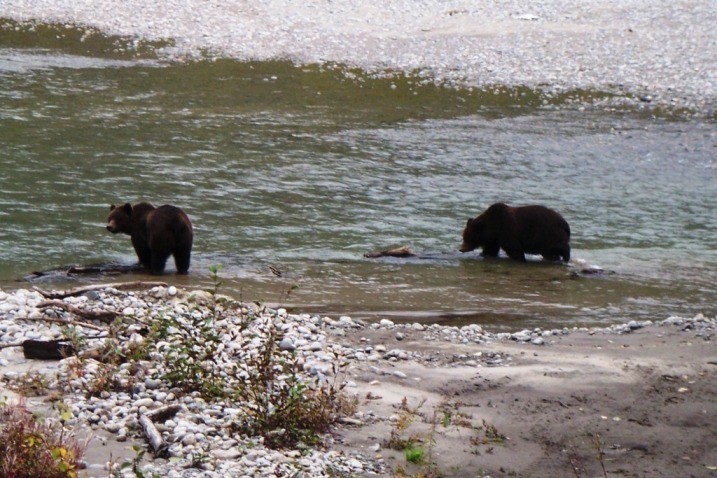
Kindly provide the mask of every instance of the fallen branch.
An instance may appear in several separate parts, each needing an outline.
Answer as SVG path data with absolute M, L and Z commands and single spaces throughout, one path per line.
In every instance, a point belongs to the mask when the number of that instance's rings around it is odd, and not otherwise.
M 52 322 L 59 323 L 67 325 L 75 325 L 99 331 L 104 331 L 103 327 L 96 326 L 92 324 L 88 324 L 83 322 L 66 319 L 53 318 L 43 317 L 36 318 L 26 317 L 16 317 L 16 320 L 39 321 Z
M 139 413 L 139 422 L 146 436 L 155 457 L 161 457 L 166 456 L 168 449 L 168 444 L 164 441 L 160 432 L 158 431 L 153 422 L 147 414 L 143 414 Z
M 182 405 L 174 404 L 176 405 L 170 405 L 156 409 L 146 413 L 145 415 L 150 418 L 154 422 L 163 422 L 171 418 L 179 412 L 183 408 Z
M 96 320 L 110 324 L 114 319 L 120 315 L 118 312 L 112 311 L 96 311 L 84 310 L 56 299 L 52 300 L 47 300 L 40 302 L 36 307 L 40 309 L 52 307 L 61 309 L 72 314 L 85 319 Z
M 0 349 L 2 349 L 14 347 L 21 347 L 23 344 L 23 342 L 17 342 L 19 343 L 4 344 L 0 344 Z
M 66 291 L 45 291 L 36 286 L 32 288 L 38 292 L 46 298 L 51 299 L 61 299 L 63 298 L 77 296 L 90 291 L 102 290 L 112 288 L 119 290 L 137 289 L 144 288 L 150 288 L 159 286 L 166 287 L 169 285 L 164 282 L 156 282 L 134 281 L 131 282 L 99 284 L 88 286 L 77 287 Z

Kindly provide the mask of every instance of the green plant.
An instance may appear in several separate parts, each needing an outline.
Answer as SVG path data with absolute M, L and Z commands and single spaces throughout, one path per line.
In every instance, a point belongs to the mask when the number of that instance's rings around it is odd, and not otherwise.
M 88 340 L 81 334 L 77 328 L 73 327 L 65 327 L 67 326 L 61 328 L 62 337 L 70 341 L 72 348 L 77 351 L 82 350 L 85 346 Z
M 128 471 L 127 470 L 132 472 L 136 478 L 147 478 L 147 475 L 141 470 L 140 465 L 146 452 L 140 445 L 133 445 L 132 448 L 136 455 L 131 459 L 133 460 L 123 462 L 120 466 L 120 470 Z M 122 477 L 126 475 L 114 469 L 112 475 L 116 477 Z M 150 478 L 159 478 L 160 475 L 152 474 Z
M 476 446 L 481 445 L 495 444 L 500 445 L 504 445 L 508 438 L 504 435 L 498 432 L 497 428 L 493 425 L 487 423 L 484 418 L 481 425 L 473 428 L 479 433 L 470 439 L 471 443 Z M 482 437 L 480 434 L 482 431 Z
M 279 351 L 277 345 L 280 338 L 273 323 L 267 324 L 268 330 L 259 355 L 245 366 L 253 372 L 240 385 L 234 397 L 235 402 L 244 404 L 244 415 L 236 424 L 236 431 L 252 436 L 262 436 L 266 445 L 273 448 L 293 446 L 299 443 L 314 444 L 319 441 L 318 433 L 324 433 L 341 415 L 352 414 L 355 410 L 356 402 L 348 399 L 343 392 L 343 387 L 335 383 L 341 367 L 334 365 L 334 383 L 321 383 L 317 380 L 307 381 L 301 377 L 301 366 L 295 355 Z
M 42 396 L 47 394 L 49 389 L 49 382 L 46 376 L 38 372 L 28 371 L 21 375 L 11 378 L 5 378 L 7 388 L 25 397 L 32 396 Z
M 227 395 L 224 385 L 225 381 L 221 374 L 221 369 L 217 361 L 220 345 L 222 345 L 221 338 L 216 332 L 214 317 L 205 317 L 200 314 L 194 314 L 189 313 L 181 320 L 173 315 L 165 319 L 168 326 L 173 328 L 175 332 L 171 340 L 178 345 L 165 350 L 165 359 L 168 370 L 163 376 L 171 384 L 188 392 L 198 391 L 206 399 L 220 398 Z
M 396 450 L 406 450 L 421 439 L 418 435 L 411 435 L 406 438 L 403 437 L 404 433 L 409 427 L 419 413 L 419 409 L 424 405 L 425 399 L 420 402 L 416 407 L 412 408 L 408 407 L 408 401 L 405 396 L 402 400 L 400 407 L 401 412 L 399 414 L 391 429 L 389 438 L 383 442 L 383 446 L 389 448 Z
M 411 444 L 404 451 L 405 457 L 409 463 L 418 464 L 424 461 L 425 455 L 425 450 L 421 445 Z
M 66 478 L 76 478 L 78 464 L 83 455 L 85 447 L 77 442 L 74 438 L 66 436 L 63 424 L 68 416 L 63 412 L 59 428 L 37 418 L 28 411 L 22 402 L 13 405 L 3 402 L 0 405 L 0 476 L 7 477 Z

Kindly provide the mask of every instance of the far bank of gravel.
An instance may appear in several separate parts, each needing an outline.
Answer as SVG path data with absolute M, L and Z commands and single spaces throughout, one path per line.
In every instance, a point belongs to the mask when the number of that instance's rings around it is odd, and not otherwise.
M 7 0 L 0 4 L 0 17 L 22 21 L 48 22 L 93 27 L 106 33 L 149 40 L 173 39 L 174 45 L 163 52 L 170 58 L 188 58 L 206 54 L 245 60 L 287 59 L 302 64 L 338 63 L 367 70 L 414 72 L 448 85 L 484 87 L 495 85 L 520 86 L 556 91 L 587 89 L 615 93 L 642 103 L 667 108 L 687 108 L 699 115 L 714 116 L 717 98 L 717 10 L 710 1 L 654 2 L 639 0 L 611 0 L 604 2 L 578 2 L 566 0 L 543 0 L 528 3 L 511 0 L 492 2 L 385 0 L 377 2 L 357 2 L 348 0 L 295 2 L 284 0 L 253 2 L 242 0 L 199 2 L 194 1 L 46 0 Z

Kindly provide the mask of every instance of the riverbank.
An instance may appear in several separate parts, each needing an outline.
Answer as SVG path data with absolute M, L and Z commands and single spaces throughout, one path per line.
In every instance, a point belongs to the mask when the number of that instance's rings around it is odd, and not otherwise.
M 242 61 L 287 59 L 300 64 L 339 64 L 372 72 L 408 72 L 442 84 L 484 88 L 525 86 L 551 92 L 595 90 L 616 95 L 618 101 L 630 101 L 637 105 L 674 109 L 686 108 L 700 116 L 714 116 L 717 91 L 714 67 L 717 62 L 717 14 L 711 4 L 694 0 L 674 4 L 636 0 L 600 2 L 567 2 L 563 0 L 543 0 L 526 5 L 510 1 L 484 3 L 392 1 L 388 2 L 310 1 L 300 3 L 275 0 L 260 3 L 236 0 L 227 2 L 105 1 L 97 2 L 7 0 L 0 6 L 0 16 L 22 22 L 45 22 L 91 27 L 109 35 L 117 35 L 142 40 L 171 42 L 159 53 L 170 59 L 225 57 Z
M 7 389 L 30 391 L 21 384 L 33 383 L 38 396 L 26 398 L 29 410 L 46 410 L 59 398 L 73 413 L 66 426 L 77 433 L 90 432 L 84 473 L 88 476 L 108 476 L 107 463 L 118 465 L 136 459 L 132 445 L 149 446 L 138 416 L 172 406 L 176 415 L 157 425 L 171 459 L 142 457 L 141 470 L 166 476 L 293 476 L 300 471 L 309 476 L 419 476 L 592 476 L 618 473 L 641 476 L 711 476 L 716 473 L 715 431 L 711 419 L 717 412 L 717 319 L 702 316 L 630 323 L 601 329 L 530 330 L 495 334 L 475 325 L 458 328 L 416 324 L 398 325 L 386 320 L 371 325 L 343 317 L 330 318 L 232 302 L 210 293 L 185 291 L 172 286 L 136 284 L 92 288 L 65 298 L 28 290 L 0 292 L 0 344 L 18 344 L 28 339 L 56 339 L 72 335 L 89 350 L 116 337 L 143 353 L 110 371 L 119 387 L 95 388 L 106 364 L 97 355 L 49 362 L 24 359 L 21 347 L 1 348 L 2 396 L 14 396 Z M 247 410 L 224 399 L 211 401 L 198 392 L 187 392 L 167 379 L 169 351 L 182 349 L 183 332 L 200 329 L 208 335 L 193 336 L 193 347 L 214 346 L 213 361 L 206 364 L 205 372 L 220 364 L 251 364 L 266 344 L 273 344 L 278 357 L 298 357 L 297 375 L 310 384 L 335 383 L 356 407 L 341 416 L 319 443 L 275 450 L 266 446 L 266 440 L 231 430 Z M 148 329 L 169 319 L 172 325 L 160 341 Z M 226 384 L 238 377 L 228 368 L 220 369 Z M 78 324 L 67 326 L 46 319 L 74 319 Z M 107 318 L 119 318 L 125 327 L 107 325 Z M 415 463 L 407 461 L 406 449 L 414 449 Z

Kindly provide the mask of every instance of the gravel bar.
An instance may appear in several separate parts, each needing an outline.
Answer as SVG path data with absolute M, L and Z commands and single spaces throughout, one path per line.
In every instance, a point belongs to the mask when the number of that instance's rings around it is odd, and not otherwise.
M 137 323 L 135 333 L 130 325 L 128 341 L 141 343 L 144 339 L 140 329 L 160 317 L 172 316 L 179 321 L 214 318 L 213 331 L 222 341 L 214 361 L 221 367 L 248 363 L 271 327 L 282 332 L 276 344 L 280 350 L 300 357 L 305 377 L 331 378 L 333 364 L 365 364 L 379 376 L 387 374 L 405 380 L 399 371 L 390 372 L 391 363 L 414 362 L 430 367 L 465 367 L 476 370 L 486 367 L 511 367 L 511 354 L 482 353 L 456 356 L 440 356 L 431 345 L 424 351 L 407 351 L 399 348 L 404 335 L 419 336 L 425 344 L 436 342 L 458 344 L 522 343 L 536 351 L 550 346 L 556 336 L 566 336 L 576 332 L 607 335 L 628 334 L 646 327 L 678 327 L 696 336 L 711 337 L 717 329 L 717 318 L 707 318 L 701 315 L 691 318 L 671 317 L 662 321 L 633 322 L 601 328 L 536 329 L 494 334 L 475 324 L 462 327 L 416 324 L 396 324 L 389 320 L 368 324 L 344 316 L 336 319 L 308 314 L 291 314 L 286 311 L 230 302 L 237 313 L 222 313 L 216 321 L 213 296 L 204 291 L 190 292 L 171 286 L 156 286 L 144 291 L 125 291 L 112 287 L 89 291 L 77 296 L 61 299 L 68 307 L 47 306 L 45 299 L 39 292 L 22 289 L 0 293 L 0 384 L 19 379 L 30 370 L 42 374 L 70 408 L 73 418 L 68 424 L 75 429 L 107 433 L 115 443 L 144 442 L 138 416 L 167 407 L 176 407 L 180 412 L 163 423 L 159 432 L 166 441 L 170 460 L 153 461 L 143 466 L 145 474 L 158 473 L 162 476 L 249 476 L 260 477 L 305 475 L 314 477 L 384 475 L 388 469 L 385 461 L 361 450 L 346 454 L 332 448 L 332 436 L 327 436 L 324 444 L 309 449 L 276 451 L 265 447 L 260 439 L 228 431 L 240 410 L 223 401 L 206 401 L 196 393 L 182 393 L 160 378 L 166 371 L 166 351 L 177 346 L 171 337 L 150 345 L 149 359 L 143 361 L 147 378 L 138 381 L 130 363 L 120 366 L 119 377 L 135 384 L 130 392 L 103 391 L 99 396 L 88 396 L 84 392 L 101 371 L 101 364 L 90 358 L 80 362 L 73 356 L 57 362 L 41 363 L 25 359 L 19 347 L 6 346 L 29 340 L 51 340 L 63 338 L 70 330 L 95 343 L 108 338 L 109 325 L 95 320 L 92 328 L 46 321 L 42 319 L 66 319 L 82 310 L 89 316 L 110 311 Z M 341 340 L 348 334 L 357 331 L 384 331 L 395 337 L 395 348 Z M 353 425 L 384 419 L 358 410 L 343 422 Z M 345 392 L 358 396 L 361 392 L 352 380 L 344 380 Z M 108 463 L 88 463 L 88 470 L 106 474 Z M 199 455 L 204 457 L 199 468 L 189 467 Z M 251 323 L 240 331 L 239 323 L 248 317 Z M 78 362 L 84 365 L 83 373 L 77 373 Z
M 164 52 L 170 57 L 191 58 L 201 52 L 241 60 L 266 60 L 287 59 L 299 64 L 336 63 L 375 72 L 392 71 L 413 72 L 443 84 L 482 87 L 494 85 L 524 86 L 551 91 L 586 89 L 616 93 L 640 102 L 668 108 L 685 108 L 699 115 L 714 116 L 717 97 L 717 13 L 714 1 L 692 0 L 661 2 L 646 0 L 569 1 L 563 0 L 541 0 L 534 2 L 502 0 L 492 2 L 381 0 L 372 2 L 307 0 L 302 2 L 283 0 L 247 1 L 105 0 L 4 0 L 0 5 L 0 16 L 20 21 L 39 21 L 93 27 L 106 33 L 149 40 L 173 39 L 175 45 Z

